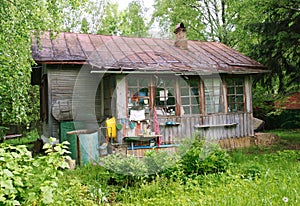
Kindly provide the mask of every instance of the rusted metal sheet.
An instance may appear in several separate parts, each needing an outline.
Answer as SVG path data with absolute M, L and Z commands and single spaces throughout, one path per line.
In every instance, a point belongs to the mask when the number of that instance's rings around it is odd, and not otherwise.
M 188 49 L 181 49 L 174 46 L 174 40 L 147 38 L 137 38 L 88 34 L 64 33 L 60 33 L 55 39 L 51 39 L 48 31 L 40 39 L 42 49 L 38 49 L 37 41 L 33 41 L 32 50 L 33 57 L 37 63 L 51 64 L 52 63 L 72 64 L 72 62 L 82 62 L 86 61 L 96 67 L 99 71 L 107 68 L 116 69 L 121 71 L 125 69 L 155 71 L 166 70 L 180 72 L 204 72 L 239 73 L 243 74 L 250 73 L 261 73 L 266 71 L 266 67 L 231 48 L 221 43 L 216 42 L 188 41 Z

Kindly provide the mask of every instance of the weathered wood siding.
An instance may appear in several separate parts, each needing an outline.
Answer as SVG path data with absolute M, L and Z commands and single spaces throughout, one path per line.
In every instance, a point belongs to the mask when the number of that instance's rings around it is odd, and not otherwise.
M 126 85 L 124 75 L 108 75 L 103 78 L 103 76 L 90 73 L 90 67 L 71 66 L 65 65 L 53 66 L 46 68 L 48 80 L 48 99 L 49 117 L 47 122 L 45 122 L 44 129 L 45 135 L 50 136 L 59 137 L 59 126 L 61 121 L 79 121 L 92 122 L 93 129 L 99 127 L 98 122 L 102 120 L 109 115 L 116 116 L 118 123 L 123 123 L 123 129 L 118 132 L 118 142 L 122 142 L 122 138 L 132 132 L 128 126 Z M 230 138 L 252 136 L 254 135 L 252 117 L 251 81 L 251 77 L 246 77 L 245 82 L 245 112 L 233 113 L 221 113 L 206 115 L 177 116 L 165 117 L 158 117 L 163 143 L 173 143 L 184 138 L 189 138 L 196 134 L 211 140 L 216 140 Z M 166 121 L 178 122 L 178 125 L 169 126 L 165 125 Z M 201 128 L 194 127 L 197 125 L 210 125 L 209 127 Z M 223 126 L 221 125 L 237 124 L 233 126 Z
M 196 133 L 205 138 L 209 140 L 217 140 L 229 138 L 241 137 L 254 136 L 252 118 L 252 113 L 233 113 L 231 114 L 215 114 L 204 116 L 198 116 L 180 117 L 164 119 L 159 119 L 160 125 L 160 129 L 162 136 L 163 142 L 168 143 L 173 143 L 178 140 L 182 140 L 184 138 L 189 138 L 196 134 Z M 179 125 L 169 126 L 165 125 L 165 121 L 172 121 L 180 123 Z M 196 128 L 195 125 L 211 125 L 211 127 L 200 128 Z M 235 126 L 221 126 L 223 125 L 232 124 L 234 123 L 239 123 Z M 212 125 L 219 125 L 215 126 Z
M 48 84 L 48 106 L 49 110 L 48 131 L 45 135 L 50 136 L 59 137 L 59 123 L 63 121 L 84 121 L 97 122 L 97 118 L 101 118 L 102 113 L 101 100 L 99 85 L 101 78 L 99 75 L 91 75 L 88 68 L 76 66 L 62 65 L 56 66 L 48 66 L 47 70 Z

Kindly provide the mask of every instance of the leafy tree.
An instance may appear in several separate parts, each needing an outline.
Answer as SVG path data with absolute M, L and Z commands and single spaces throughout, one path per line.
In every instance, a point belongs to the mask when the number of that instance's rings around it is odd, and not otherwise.
M 39 35 L 41 31 L 49 30 L 54 31 L 58 31 L 61 27 L 62 13 L 62 9 L 69 5 L 71 9 L 79 5 L 79 1 L 75 0 L 27 1 L 29 0 L 15 0 L 13 1 L 5 0 L 1 2 L 0 9 L 0 82 L 0 124 L 26 124 L 38 118 L 38 112 L 32 110 L 38 102 L 33 97 L 36 92 L 36 87 L 34 90 L 30 85 L 30 75 L 31 67 L 34 63 L 31 54 L 31 40 L 33 35 Z
M 121 14 L 121 23 L 119 27 L 120 34 L 124 36 L 134 36 L 143 37 L 148 35 L 149 26 L 147 24 L 145 17 L 145 8 L 144 10 L 142 3 L 138 0 L 137 0 L 130 2 L 127 8 Z
M 230 33 L 235 28 L 232 22 L 236 15 L 237 10 L 230 9 L 229 5 L 233 4 L 236 1 L 228 0 L 207 0 L 203 1 L 195 0 L 156 0 L 154 5 L 155 9 L 153 16 L 154 19 L 159 22 L 159 24 L 166 34 L 174 31 L 175 25 L 183 21 L 187 27 L 188 31 L 187 36 L 190 39 L 205 40 L 218 41 L 223 42 L 227 44 L 231 44 L 231 37 Z
M 89 28 L 89 24 L 86 18 L 83 18 L 81 22 L 81 32 L 86 33 L 88 33 Z
M 241 35 L 246 36 L 239 45 L 240 50 L 269 67 L 271 72 L 263 77 L 260 82 L 275 94 L 284 94 L 292 91 L 296 91 L 300 89 L 300 17 L 299 1 L 294 1 L 284 0 L 278 1 L 257 0 L 253 1 L 248 1 L 244 8 L 243 12 L 240 13 L 237 30 Z
M 72 32 L 89 33 L 96 33 L 98 30 L 104 16 L 107 4 L 111 1 L 108 0 L 85 0 L 80 6 L 76 8 L 71 8 L 73 7 L 69 6 L 63 10 L 63 30 L 66 31 Z
M 104 15 L 97 32 L 98 34 L 111 35 L 134 36 L 139 36 L 139 37 L 148 35 L 149 26 L 147 24 L 145 16 L 145 11 L 140 1 L 136 0 L 131 2 L 124 11 L 118 11 L 118 3 L 109 3 L 106 5 Z
M 105 11 L 102 19 L 98 26 L 97 34 L 110 35 L 117 35 L 118 33 L 118 29 L 120 21 L 120 15 L 118 9 L 118 4 L 116 3 L 109 3 L 105 6 L 104 11 Z

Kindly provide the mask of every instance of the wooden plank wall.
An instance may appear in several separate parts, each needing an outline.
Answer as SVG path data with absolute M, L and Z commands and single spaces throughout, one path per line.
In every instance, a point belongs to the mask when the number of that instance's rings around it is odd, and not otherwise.
M 97 120 L 101 115 L 101 108 L 100 99 L 99 83 L 102 78 L 97 75 L 91 75 L 87 68 L 77 66 L 77 67 L 66 65 L 58 65 L 47 68 L 48 82 L 49 103 L 48 106 L 51 112 L 49 124 L 49 130 L 48 136 L 59 137 L 59 122 L 64 121 L 84 121 L 97 122 Z M 69 100 L 72 104 L 67 104 L 63 107 L 57 106 L 61 102 L 67 101 L 65 100 Z M 57 115 L 61 112 L 71 112 L 71 115 Z M 83 73 L 79 69 L 84 69 L 88 71 Z M 60 110 L 63 108 L 64 111 L 55 111 Z M 93 125 L 91 127 L 95 127 L 99 125 Z M 76 93 L 72 94 L 74 90 Z M 64 108 L 68 106 L 71 108 Z M 53 116 L 53 113 L 57 114 Z M 55 120 L 54 116 L 57 118 Z M 93 128 L 86 128 L 91 129 Z
M 217 140 L 229 138 L 244 137 L 250 136 L 254 136 L 252 117 L 252 113 L 233 113 L 231 114 L 214 114 L 205 116 L 179 117 L 166 119 L 162 118 L 159 119 L 160 125 L 160 131 L 163 136 L 162 139 L 164 143 L 173 143 L 184 138 L 189 138 L 197 133 L 201 136 L 209 140 Z M 195 125 L 214 125 L 231 124 L 234 123 L 239 123 L 235 126 L 227 127 L 223 126 L 203 128 L 195 128 Z M 180 123 L 180 125 L 168 126 L 164 125 L 166 121 L 172 121 Z

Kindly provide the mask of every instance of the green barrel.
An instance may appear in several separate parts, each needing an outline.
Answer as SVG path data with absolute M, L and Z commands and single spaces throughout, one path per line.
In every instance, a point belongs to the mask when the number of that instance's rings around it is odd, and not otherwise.
M 60 142 L 67 141 L 71 144 L 67 145 L 69 146 L 69 150 L 71 153 L 69 155 L 71 158 L 77 161 L 77 146 L 76 135 L 74 134 L 67 134 L 67 132 L 76 130 L 75 129 L 75 126 L 73 121 L 69 121 L 71 122 L 61 122 L 60 125 Z
M 84 122 L 80 122 L 71 121 L 67 122 L 61 122 L 60 125 L 60 142 L 67 141 L 70 143 L 69 146 L 69 151 L 72 152 L 68 155 L 73 159 L 77 161 L 75 162 L 80 165 L 83 165 L 89 162 L 94 161 L 98 161 L 99 157 L 99 149 L 98 132 L 90 133 L 82 133 L 82 131 L 80 133 L 74 134 L 66 134 L 71 131 L 81 130 L 83 130 L 90 127 Z

